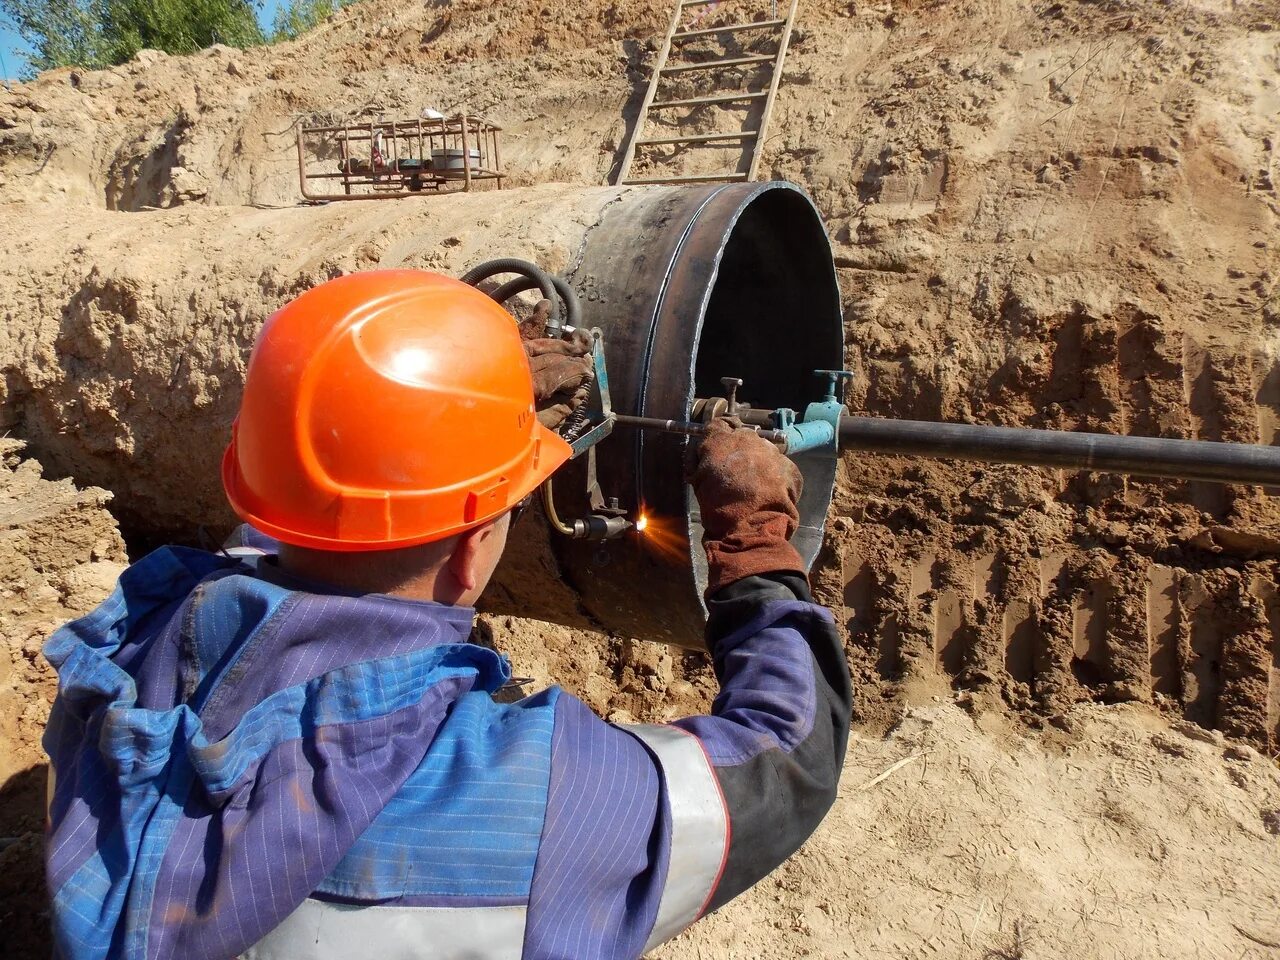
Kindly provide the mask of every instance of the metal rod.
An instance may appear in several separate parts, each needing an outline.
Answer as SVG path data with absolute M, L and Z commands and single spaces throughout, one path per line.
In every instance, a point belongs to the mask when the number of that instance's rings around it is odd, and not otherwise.
M 366 132 L 362 127 L 367 126 L 385 128 L 404 127 L 413 121 L 389 121 L 381 120 L 358 126 L 344 125 L 304 127 L 303 132 L 307 134 L 338 133 L 350 134 L 352 139 L 366 139 Z M 427 120 L 427 125 L 435 127 L 439 133 L 456 133 L 460 119 L 459 115 L 444 120 Z M 468 115 L 469 120 L 490 128 L 501 131 L 503 128 L 482 117 Z
M 780 19 L 742 23 L 685 31 L 673 35 L 672 40 L 681 40 L 723 33 L 732 33 L 762 29 L 769 29 L 784 25 L 786 20 Z
M 467 118 L 464 113 L 462 117 L 461 130 L 461 142 L 462 146 L 464 191 L 470 191 L 472 179 Z M 448 166 L 448 156 L 446 152 L 445 159 L 446 169 Z
M 299 126 L 297 136 L 297 153 L 299 169 L 299 181 L 300 191 L 305 199 L 312 199 L 308 192 L 308 179 L 304 151 L 304 130 Z
M 775 54 L 767 55 L 756 55 L 740 57 L 663 67 L 660 73 L 665 75 L 695 71 L 726 68 L 740 66 L 757 66 L 775 61 Z
M 630 426 L 640 429 L 654 429 L 665 432 L 689 435 L 702 435 L 706 429 L 706 425 L 701 423 L 675 420 L 625 415 L 613 413 L 613 419 L 617 425 Z
M 839 434 L 840 448 L 946 459 L 961 459 L 1217 482 L 1280 486 L 1280 447 L 1206 441 L 1173 439 L 859 417 L 845 415 L 841 420 Z
M 707 424 L 696 422 L 624 415 L 613 413 L 612 417 L 617 425 L 628 426 L 640 429 L 650 429 L 668 433 L 699 436 L 706 432 Z M 782 431 L 757 426 L 757 432 L 763 439 L 780 443 L 784 437 Z
M 387 175 L 402 176 L 413 174 L 420 174 L 425 179 L 432 179 L 442 182 L 457 182 L 459 178 L 440 175 L 442 171 L 408 169 L 404 170 L 388 167 L 385 172 Z M 353 174 L 339 172 L 335 173 L 307 173 L 306 177 L 310 180 L 321 179 L 341 179 L 352 176 L 372 176 L 357 173 Z M 495 171 L 477 168 L 472 174 L 472 179 L 498 179 L 503 175 Z M 367 185 L 358 180 L 353 182 L 359 185 Z
M 674 108 L 712 104 L 728 103 L 765 98 L 767 95 L 767 91 L 743 91 L 743 92 L 724 95 L 706 96 L 657 102 L 650 104 L 650 110 L 657 109 Z
M 496 173 L 497 185 L 497 189 L 502 189 L 502 182 L 503 178 L 499 139 L 498 134 L 498 128 L 491 126 L 491 132 L 493 144 L 493 169 Z

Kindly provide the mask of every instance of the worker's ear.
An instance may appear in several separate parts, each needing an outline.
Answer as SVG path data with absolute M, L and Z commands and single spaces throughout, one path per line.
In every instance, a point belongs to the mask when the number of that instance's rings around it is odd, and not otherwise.
M 458 543 L 447 564 L 451 576 L 464 591 L 474 591 L 489 574 L 487 559 L 489 549 L 492 545 L 489 541 L 497 535 L 497 522 L 492 522 L 465 532 L 459 536 Z

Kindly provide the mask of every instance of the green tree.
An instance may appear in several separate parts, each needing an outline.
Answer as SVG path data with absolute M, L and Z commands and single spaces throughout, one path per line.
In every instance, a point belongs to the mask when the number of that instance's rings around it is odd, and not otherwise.
M 271 42 L 295 39 L 315 27 L 342 8 L 350 4 L 354 0 L 292 0 L 286 5 L 282 5 L 276 12 L 271 34 Z
M 140 49 L 158 49 L 173 54 L 191 53 L 217 43 L 243 48 L 265 42 L 257 20 L 254 5 L 246 0 L 104 0 L 101 28 L 108 58 L 112 63 L 122 63 L 133 57 Z
M 27 57 L 28 66 L 23 71 L 24 76 L 32 76 L 40 71 L 62 66 L 77 65 L 93 68 L 108 66 L 112 63 L 106 59 L 97 0 L 0 0 L 0 10 L 12 23 L 16 31 L 31 47 L 33 52 Z
M 258 0 L 0 0 L 0 8 L 35 51 L 29 58 L 29 73 L 60 66 L 76 65 L 94 68 L 126 62 L 143 48 L 158 49 L 173 54 L 187 54 L 219 42 L 240 48 L 262 43 L 265 39 L 256 17 Z

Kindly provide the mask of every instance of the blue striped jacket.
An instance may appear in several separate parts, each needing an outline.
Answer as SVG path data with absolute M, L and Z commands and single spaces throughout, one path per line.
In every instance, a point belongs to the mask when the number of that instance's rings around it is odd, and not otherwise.
M 794 851 L 822 817 L 834 796 L 848 730 L 850 682 L 828 612 L 812 604 L 801 577 L 751 577 L 713 599 L 709 639 L 722 689 L 711 715 L 651 726 L 610 726 L 558 687 L 510 704 L 494 697 L 510 677 L 504 657 L 468 641 L 474 611 L 383 596 L 331 594 L 290 581 L 270 563 L 167 547 L 130 566 L 107 602 L 50 638 L 45 654 L 59 672 L 59 690 L 45 738 L 52 774 L 47 866 L 57 955 L 65 958 L 636 957 L 751 885 Z

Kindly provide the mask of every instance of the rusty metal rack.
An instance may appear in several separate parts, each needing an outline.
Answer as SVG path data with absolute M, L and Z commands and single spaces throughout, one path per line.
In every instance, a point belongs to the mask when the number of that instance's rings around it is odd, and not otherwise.
M 481 117 L 460 115 L 442 119 L 377 120 L 298 128 L 297 141 L 300 192 L 310 202 L 418 196 L 431 193 L 469 191 L 481 184 L 501 189 L 504 176 L 501 165 L 500 142 L 501 128 Z M 332 185 L 341 185 L 341 192 L 332 192 Z

